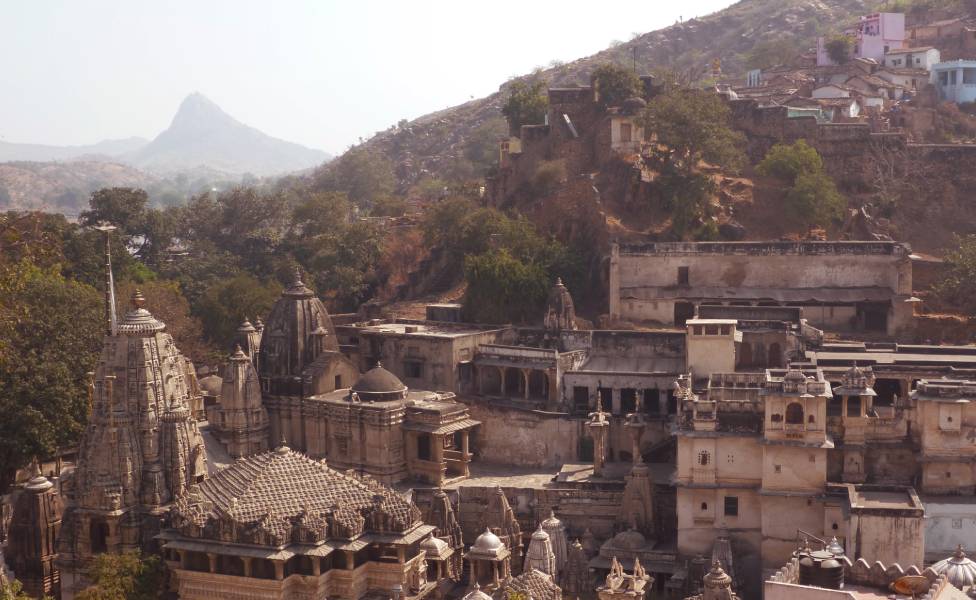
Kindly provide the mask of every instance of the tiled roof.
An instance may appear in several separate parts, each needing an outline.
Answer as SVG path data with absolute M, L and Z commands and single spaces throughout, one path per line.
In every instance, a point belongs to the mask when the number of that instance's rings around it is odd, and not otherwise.
M 322 461 L 317 461 L 283 446 L 276 450 L 241 459 L 200 484 L 180 500 L 174 509 L 175 521 L 189 523 L 203 531 L 210 522 L 229 522 L 245 530 L 254 529 L 266 532 L 274 539 L 288 539 L 294 527 L 316 533 L 318 538 L 328 529 L 348 532 L 343 537 L 353 537 L 365 531 L 380 533 L 404 533 L 420 523 L 420 511 L 394 491 L 370 479 L 361 478 L 331 469 Z

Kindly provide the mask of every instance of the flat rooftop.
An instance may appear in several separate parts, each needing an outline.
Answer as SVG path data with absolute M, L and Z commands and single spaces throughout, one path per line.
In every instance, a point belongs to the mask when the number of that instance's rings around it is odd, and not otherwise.
M 460 324 L 456 326 L 441 324 L 399 323 L 384 323 L 373 325 L 357 326 L 360 335 L 392 335 L 422 338 L 440 338 L 451 339 L 484 333 L 490 331 L 497 331 L 504 328 L 480 328 L 476 326 Z

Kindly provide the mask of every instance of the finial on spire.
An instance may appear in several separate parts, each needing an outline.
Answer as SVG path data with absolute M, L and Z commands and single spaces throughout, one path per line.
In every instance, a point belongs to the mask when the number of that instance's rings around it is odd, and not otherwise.
M 132 304 L 135 309 L 140 309 L 144 308 L 145 304 L 145 298 L 143 294 L 139 288 L 136 288 L 132 295 L 131 300 Z
M 561 277 L 557 277 L 556 285 L 559 286 L 560 286 L 564 285 L 562 280 Z
M 302 271 L 300 265 L 296 264 L 293 270 L 293 285 L 297 286 L 303 284 L 302 277 Z

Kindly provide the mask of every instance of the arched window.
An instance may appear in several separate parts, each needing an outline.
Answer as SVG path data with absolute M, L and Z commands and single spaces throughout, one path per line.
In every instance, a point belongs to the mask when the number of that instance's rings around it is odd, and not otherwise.
M 802 425 L 804 422 L 804 412 L 803 407 L 800 403 L 795 402 L 788 404 L 786 411 L 786 424 L 798 424 Z
M 703 450 L 699 454 L 698 461 L 701 466 L 707 466 L 710 460 L 710 456 L 708 451 Z

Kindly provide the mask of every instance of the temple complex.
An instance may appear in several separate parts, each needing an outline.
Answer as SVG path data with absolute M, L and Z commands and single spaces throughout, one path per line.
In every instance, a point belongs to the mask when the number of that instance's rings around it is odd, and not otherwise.
M 822 243 L 808 247 L 732 248 L 726 265 L 715 246 L 617 250 L 618 329 L 586 329 L 564 284 L 555 281 L 536 327 L 461 323 L 452 307 L 434 306 L 427 321 L 330 314 L 297 273 L 260 327 L 245 320 L 224 366 L 198 383 L 192 367 L 137 293 L 122 320 L 108 313 L 103 352 L 91 380 L 91 414 L 73 474 L 51 481 L 39 476 L 23 479 L 5 552 L 8 566 L 34 589 L 59 591 L 67 599 L 86 587 L 85 570 L 99 552 L 162 552 L 170 574 L 170 590 L 184 598 L 495 598 L 638 600 L 648 595 L 713 600 L 773 596 L 798 583 L 810 560 L 834 578 L 842 565 L 853 585 L 888 586 L 873 565 L 912 565 L 940 591 L 973 587 L 949 576 L 972 562 L 955 550 L 976 535 L 972 444 L 976 423 L 968 408 L 976 394 L 976 348 L 839 339 L 867 328 L 880 337 L 904 325 L 904 307 L 911 307 L 909 250 L 901 244 Z M 801 255 L 799 274 L 815 268 L 814 255 L 841 271 L 863 253 L 877 270 L 874 282 L 829 305 L 766 301 L 765 297 L 804 298 L 820 273 L 781 282 L 793 296 L 742 278 L 745 301 L 691 290 L 698 270 L 731 283 L 746 257 L 778 261 Z M 657 260 L 678 269 L 692 257 L 687 285 L 658 283 Z M 689 314 L 671 314 L 650 327 L 650 302 L 691 302 Z M 67 505 L 58 532 L 58 491 Z

